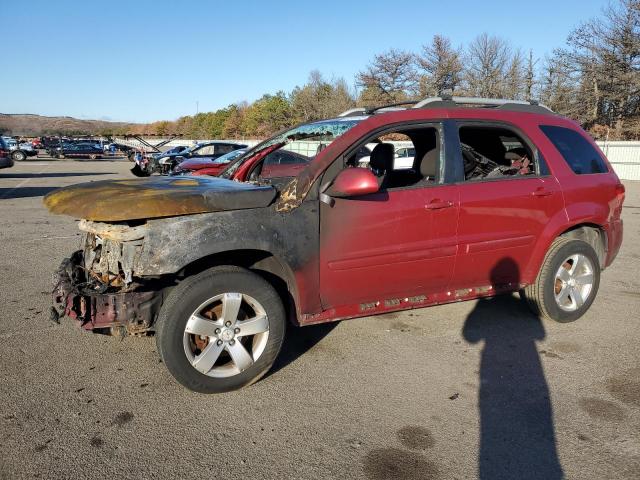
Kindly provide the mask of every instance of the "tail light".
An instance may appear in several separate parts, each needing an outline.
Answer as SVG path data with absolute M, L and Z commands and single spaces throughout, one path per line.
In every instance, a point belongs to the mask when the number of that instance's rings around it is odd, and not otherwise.
M 0 147 L 0 158 L 3 157 L 4 157 L 8 154 L 7 153 L 4 149 Z
M 623 204 L 625 197 L 625 189 L 624 184 L 620 183 L 615 186 L 616 201 L 616 205 L 614 214 L 618 218 L 621 216 Z
M 618 183 L 620 184 L 617 184 L 615 189 L 616 195 L 616 197 L 619 202 L 620 206 L 621 206 L 624 201 L 625 197 L 625 193 L 626 191 L 624 186 L 622 183 Z

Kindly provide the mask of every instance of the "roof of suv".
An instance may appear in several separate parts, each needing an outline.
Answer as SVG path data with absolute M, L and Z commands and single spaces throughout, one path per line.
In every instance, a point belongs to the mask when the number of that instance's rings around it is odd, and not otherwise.
M 420 100 L 413 100 L 401 102 L 375 107 L 361 107 L 348 110 L 339 115 L 340 117 L 370 115 L 372 114 L 406 110 L 410 108 L 417 109 L 447 109 L 465 107 L 469 107 L 528 113 L 549 114 L 555 114 L 551 109 L 535 100 L 521 101 L 523 100 L 500 99 L 473 97 L 461 97 L 446 95 L 438 97 L 431 97 Z

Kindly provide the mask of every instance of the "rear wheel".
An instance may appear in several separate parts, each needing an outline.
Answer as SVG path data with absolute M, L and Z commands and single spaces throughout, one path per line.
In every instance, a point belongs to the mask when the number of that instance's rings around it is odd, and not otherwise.
M 553 242 L 546 256 L 537 278 L 533 284 L 528 286 L 521 292 L 534 312 L 543 316 L 559 322 L 570 322 L 576 320 L 586 313 L 593 302 L 598 291 L 600 278 L 600 266 L 597 254 L 591 245 L 584 241 L 561 237 Z
M 219 393 L 238 389 L 254 383 L 268 371 L 279 353 L 285 334 L 285 313 L 279 296 L 273 287 L 261 277 L 248 270 L 237 267 L 216 267 L 184 280 L 170 293 L 160 312 L 157 327 L 157 344 L 160 355 L 169 371 L 179 383 L 191 390 L 203 393 Z

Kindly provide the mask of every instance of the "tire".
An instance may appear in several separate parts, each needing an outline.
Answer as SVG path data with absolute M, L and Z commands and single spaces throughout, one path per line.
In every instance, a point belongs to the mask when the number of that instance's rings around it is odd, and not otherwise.
M 90 154 L 89 157 L 90 160 L 95 160 L 99 157 L 95 154 Z
M 597 254 L 590 244 L 581 240 L 560 237 L 551 244 L 535 282 L 522 290 L 521 294 L 535 314 L 562 323 L 572 322 L 583 316 L 594 301 L 598 291 L 600 280 L 600 264 Z
M 26 158 L 26 154 L 23 152 L 19 150 L 16 150 L 12 152 L 12 159 L 15 161 L 24 161 Z
M 249 270 L 232 266 L 221 266 L 212 268 L 182 281 L 169 294 L 161 309 L 156 326 L 156 341 L 159 354 L 169 372 L 180 384 L 193 391 L 201 393 L 222 393 L 242 388 L 256 382 L 270 369 L 281 348 L 286 328 L 285 312 L 280 297 L 271 284 Z M 264 329 L 268 324 L 268 331 L 246 336 L 243 335 L 243 321 L 253 321 L 255 326 L 258 319 L 261 325 L 256 330 Z M 242 303 L 238 315 L 229 315 L 229 319 L 224 319 L 222 305 L 233 305 L 240 297 Z M 249 357 L 239 354 L 238 348 L 249 353 Z M 224 322 L 238 319 L 238 322 L 228 326 Z M 203 360 L 208 355 L 216 360 L 209 366 L 212 361 Z M 193 334 L 206 331 L 207 335 Z M 197 314 L 198 322 L 192 322 Z M 238 367 L 241 363 L 245 364 L 243 368 Z

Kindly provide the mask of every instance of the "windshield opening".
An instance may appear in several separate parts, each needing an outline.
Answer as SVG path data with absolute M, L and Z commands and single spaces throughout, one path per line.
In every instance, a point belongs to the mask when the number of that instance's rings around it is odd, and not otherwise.
M 311 162 L 317 154 L 358 123 L 364 119 L 360 117 L 349 117 L 308 123 L 280 133 L 261 143 L 231 163 L 219 176 L 226 178 L 232 178 L 236 171 L 246 162 L 255 159 L 256 163 L 261 162 L 257 175 L 241 180 L 258 180 L 262 178 L 291 177 L 295 176 Z

